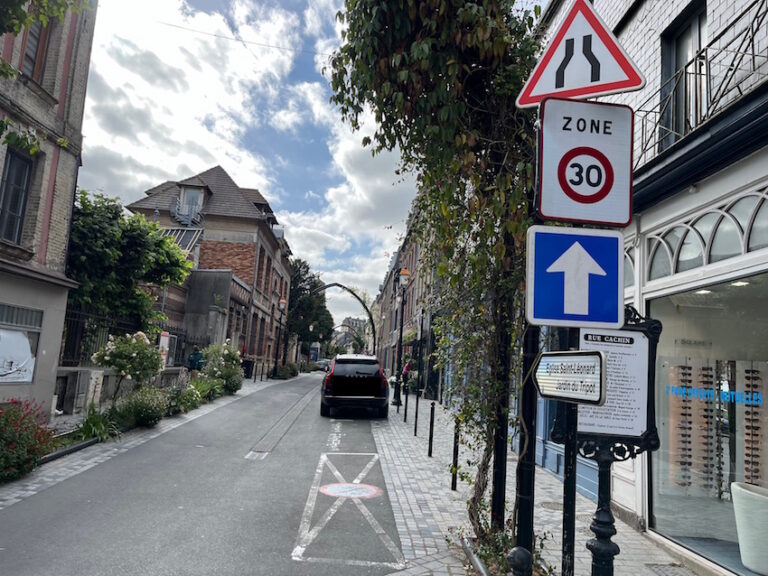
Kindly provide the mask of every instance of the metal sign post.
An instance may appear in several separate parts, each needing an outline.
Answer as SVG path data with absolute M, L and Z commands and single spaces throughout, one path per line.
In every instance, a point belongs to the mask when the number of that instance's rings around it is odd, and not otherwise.
M 564 435 L 559 439 L 564 445 L 564 473 L 562 551 L 562 576 L 573 576 L 575 560 L 575 524 L 578 404 L 601 406 L 606 400 L 606 365 L 604 355 L 601 351 L 566 351 L 543 353 L 535 371 L 535 381 L 540 394 L 546 398 L 559 400 L 558 407 L 558 417 L 563 420 Z M 574 349 L 578 343 L 578 331 L 571 329 L 570 335 L 575 336 L 573 344 Z

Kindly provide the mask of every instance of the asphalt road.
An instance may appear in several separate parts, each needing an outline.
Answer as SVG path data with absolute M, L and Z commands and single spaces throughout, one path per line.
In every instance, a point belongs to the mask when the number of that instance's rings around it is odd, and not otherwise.
M 320 373 L 298 377 L 247 396 L 178 427 L 0 511 L 0 576 L 222 575 L 381 575 L 393 572 L 402 560 L 395 523 L 371 432 L 370 417 L 363 413 L 344 414 L 330 420 L 319 415 Z

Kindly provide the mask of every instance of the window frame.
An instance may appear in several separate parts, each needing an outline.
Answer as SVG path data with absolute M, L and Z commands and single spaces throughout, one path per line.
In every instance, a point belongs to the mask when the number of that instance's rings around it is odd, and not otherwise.
M 27 56 L 27 52 L 30 30 L 29 26 L 25 28 L 21 49 L 18 68 L 26 77 L 30 78 L 38 84 L 42 84 L 51 32 L 51 24 L 45 25 L 38 23 L 34 23 L 30 26 L 40 26 L 40 34 L 34 58 L 34 63 L 32 75 L 27 74 L 23 72 L 24 67 Z
M 30 194 L 32 181 L 34 164 L 32 159 L 10 148 L 7 148 L 1 179 L 0 177 L 0 241 L 9 243 L 17 246 L 21 246 L 26 216 L 26 210 Z M 26 167 L 26 180 L 24 185 L 23 196 L 20 211 L 15 217 L 18 222 L 18 229 L 13 239 L 6 237 L 7 219 L 6 213 L 8 210 L 6 203 L 10 197 L 7 193 L 8 174 L 14 161 L 23 163 Z

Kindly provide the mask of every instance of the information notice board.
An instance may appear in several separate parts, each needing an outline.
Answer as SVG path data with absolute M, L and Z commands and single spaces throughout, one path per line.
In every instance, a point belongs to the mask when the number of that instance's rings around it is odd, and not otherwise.
M 643 332 L 631 330 L 582 329 L 580 333 L 580 350 L 598 350 L 604 352 L 606 364 L 606 400 L 602 406 L 579 405 L 578 433 L 639 437 L 645 433 L 648 425 L 648 384 L 649 339 Z

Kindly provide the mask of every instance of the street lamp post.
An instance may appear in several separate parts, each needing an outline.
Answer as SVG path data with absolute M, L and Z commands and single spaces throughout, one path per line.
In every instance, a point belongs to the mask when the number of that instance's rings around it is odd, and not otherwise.
M 278 334 L 275 340 L 275 355 L 273 371 L 272 377 L 277 379 L 278 369 L 278 364 L 280 339 L 282 324 L 283 314 L 285 309 L 286 303 L 285 299 L 281 298 L 278 303 L 278 307 L 280 311 L 280 319 L 278 325 Z
M 399 322 L 399 332 L 397 354 L 397 367 L 394 398 L 392 404 L 398 407 L 401 405 L 401 389 L 402 367 L 402 346 L 404 317 L 404 306 L 406 298 L 406 289 L 409 277 L 409 273 L 407 268 L 401 268 L 397 280 L 400 293 L 398 297 L 400 301 Z

